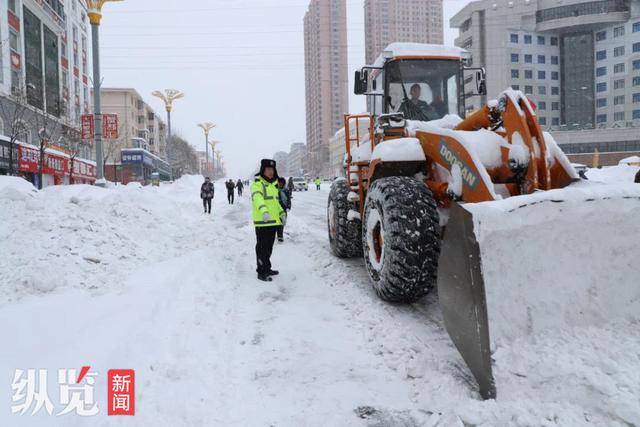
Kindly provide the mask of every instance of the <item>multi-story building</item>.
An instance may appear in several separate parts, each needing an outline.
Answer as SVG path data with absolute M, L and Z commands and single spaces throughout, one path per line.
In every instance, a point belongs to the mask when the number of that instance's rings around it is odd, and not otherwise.
M 273 156 L 273 158 L 276 162 L 278 173 L 279 175 L 284 177 L 289 175 L 288 170 L 287 160 L 288 158 L 288 153 L 283 151 L 277 151 Z
M 305 167 L 305 160 L 307 156 L 307 151 L 306 144 L 302 143 L 291 143 L 290 150 L 287 159 L 287 165 L 288 173 L 293 176 L 299 176 L 303 175 Z
M 460 30 L 455 44 L 472 52 L 473 65 L 486 67 L 487 74 L 487 97 L 472 97 L 467 100 L 467 109 L 476 108 L 508 87 L 521 90 L 537 104 L 539 122 L 545 128 L 552 131 L 569 156 L 580 153 L 588 155 L 597 149 L 600 153 L 619 153 L 605 156 L 612 163 L 632 152 L 640 151 L 640 73 L 640 0 L 601 0 L 597 1 L 571 0 L 560 3 L 556 0 L 481 0 L 470 3 L 451 19 L 451 26 Z M 575 140 L 576 133 L 563 132 L 590 129 L 588 140 Z M 472 82 L 470 78 L 464 82 L 467 91 L 471 91 Z M 634 131 L 620 131 L 631 127 Z
M 90 73 L 88 57 L 88 32 L 89 25 L 85 3 L 78 0 L 8 0 L 0 2 L 0 16 L 6 17 L 5 25 L 0 25 L 0 36 L 5 42 L 0 44 L 0 132 L 4 137 L 3 144 L 15 140 L 18 151 L 21 144 L 49 145 L 51 161 L 45 159 L 45 164 L 63 165 L 54 173 L 44 173 L 43 185 L 55 184 L 76 181 L 68 170 L 74 162 L 91 164 L 90 160 L 94 155 L 90 141 L 80 141 L 80 116 L 89 109 L 88 77 Z M 26 151 L 34 148 L 24 148 L 25 153 L 17 153 L 19 170 L 27 179 L 35 179 L 32 166 L 28 165 Z M 74 161 L 59 162 L 53 158 L 63 154 Z M 26 164 L 20 165 L 21 158 Z
M 365 26 L 365 47 L 367 64 L 372 64 L 383 50 L 390 44 L 394 42 L 411 42 L 437 44 L 443 44 L 443 0 L 365 0 L 364 6 Z
M 161 158 L 166 158 L 166 128 L 165 124 L 150 106 L 146 103 L 138 92 L 132 88 L 103 88 L 101 92 L 102 110 L 104 114 L 117 114 L 119 122 L 118 141 L 107 141 L 105 151 L 105 159 L 110 162 L 118 160 L 121 148 L 142 148 Z
M 346 0 L 311 0 L 304 18 L 304 26 L 306 105 L 306 133 L 312 173 L 320 174 L 328 167 L 329 161 L 328 143 L 330 139 L 343 124 L 343 114 L 348 111 L 347 33 L 346 28 Z

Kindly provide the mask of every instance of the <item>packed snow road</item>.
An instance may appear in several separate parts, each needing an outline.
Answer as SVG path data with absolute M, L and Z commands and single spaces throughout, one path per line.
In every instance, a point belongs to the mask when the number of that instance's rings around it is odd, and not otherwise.
M 1 333 L 0 376 L 5 383 L 0 425 L 178 425 L 325 426 L 364 425 L 382 426 L 543 425 L 640 425 L 640 347 L 633 323 L 584 329 L 518 341 L 494 353 L 499 398 L 483 403 L 465 366 L 445 332 L 435 296 L 413 306 L 391 306 L 376 299 L 361 260 L 339 260 L 330 255 L 326 233 L 326 202 L 328 187 L 295 194 L 284 243 L 275 245 L 273 264 L 281 272 L 272 283 L 258 282 L 255 277 L 254 235 L 248 193 L 229 206 L 221 183 L 217 185 L 212 216 L 204 215 L 198 198 L 200 178 L 186 177 L 176 183 L 158 188 L 123 187 L 106 190 L 83 186 L 50 188 L 37 193 L 13 181 L 0 186 L 0 313 Z M 43 408 L 35 416 L 12 414 L 12 381 L 16 369 L 46 368 L 53 382 L 58 368 L 77 368 L 86 365 L 97 372 L 95 395 L 100 413 L 91 417 L 50 415 Z M 133 368 L 136 373 L 136 417 L 107 417 L 106 371 L 113 368 Z M 50 396 L 56 406 L 57 384 L 49 384 Z

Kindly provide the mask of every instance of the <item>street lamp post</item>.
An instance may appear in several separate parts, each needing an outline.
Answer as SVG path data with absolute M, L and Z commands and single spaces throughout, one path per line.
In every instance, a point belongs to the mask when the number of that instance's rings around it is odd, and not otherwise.
M 201 123 L 197 125 L 199 127 L 203 129 L 205 136 L 206 161 L 206 168 L 207 174 L 209 171 L 209 142 L 208 138 L 210 130 L 216 127 L 216 125 L 212 123 L 208 122 L 204 122 L 206 123 Z
M 101 81 L 99 51 L 99 27 L 101 22 L 103 5 L 108 2 L 115 2 L 124 0 L 87 0 L 88 14 L 89 19 L 92 29 L 92 48 L 93 80 L 94 102 L 94 144 L 96 152 L 96 185 L 104 185 L 104 157 L 102 139 L 102 124 L 101 101 Z
M 214 141 L 216 140 L 209 142 L 209 144 L 211 147 L 212 156 L 213 160 L 213 164 L 214 172 L 215 172 L 216 165 L 215 160 L 215 151 L 216 145 L 221 143 L 221 141 Z
M 221 157 L 222 159 L 221 151 L 219 150 L 217 150 L 214 152 L 216 156 L 216 164 L 215 162 L 216 168 L 216 173 L 217 175 L 219 168 L 220 170 L 221 162 Z
M 172 89 L 165 89 L 164 93 L 160 91 L 156 91 L 152 92 L 152 95 L 161 99 L 165 105 L 165 109 L 167 113 L 167 143 L 166 141 L 167 160 L 170 166 L 171 172 L 171 180 L 173 180 L 173 168 L 171 160 L 171 147 L 172 139 L 171 114 L 173 102 L 175 100 L 184 97 L 184 93 L 178 90 Z

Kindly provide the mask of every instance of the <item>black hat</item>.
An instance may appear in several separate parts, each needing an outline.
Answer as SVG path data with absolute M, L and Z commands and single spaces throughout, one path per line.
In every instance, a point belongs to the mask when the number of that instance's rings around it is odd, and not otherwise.
M 256 175 L 262 175 L 264 178 L 264 170 L 268 167 L 272 167 L 274 170 L 274 179 L 278 179 L 278 175 L 276 167 L 276 161 L 272 159 L 262 159 L 261 161 L 259 173 Z

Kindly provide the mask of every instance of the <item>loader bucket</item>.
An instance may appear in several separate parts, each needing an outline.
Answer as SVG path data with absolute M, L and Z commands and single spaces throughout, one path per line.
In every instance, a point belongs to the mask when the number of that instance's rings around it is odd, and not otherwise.
M 497 371 L 492 365 L 492 353 L 501 348 L 508 348 L 517 340 L 535 340 L 536 336 L 560 336 L 569 341 L 573 332 L 586 328 L 599 328 L 611 323 L 640 321 L 639 237 L 640 233 L 640 184 L 609 184 L 581 181 L 562 188 L 488 202 L 452 204 L 443 239 L 438 272 L 438 292 L 446 330 L 478 383 L 480 394 L 484 399 L 493 398 L 500 392 L 500 377 L 493 377 Z
M 484 284 L 481 267 L 480 250 L 473 231 L 473 216 L 458 204 L 454 202 L 450 209 L 450 214 L 442 245 L 438 271 L 438 293 L 446 330 L 474 376 L 478 383 L 481 396 L 485 399 L 496 398 L 496 390 L 492 372 L 488 320 Z

